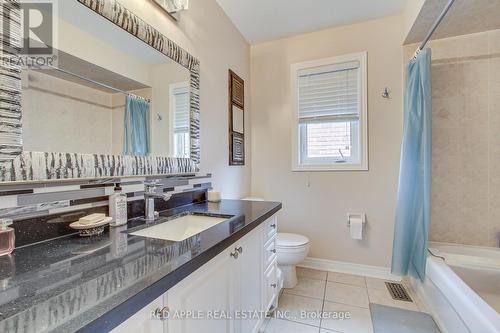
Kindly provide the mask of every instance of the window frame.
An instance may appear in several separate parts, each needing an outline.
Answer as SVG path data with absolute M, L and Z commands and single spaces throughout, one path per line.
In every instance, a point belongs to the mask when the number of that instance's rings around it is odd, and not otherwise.
M 291 64 L 291 80 L 293 113 L 292 124 L 292 171 L 368 171 L 368 122 L 367 99 L 367 52 L 362 52 L 349 54 L 327 58 Z M 359 163 L 351 163 L 347 162 L 343 163 L 334 162 L 317 164 L 305 164 L 301 163 L 301 154 L 302 144 L 300 140 L 299 104 L 298 95 L 298 71 L 309 69 L 317 67 L 333 65 L 356 61 L 359 61 L 360 108 L 358 137 Z M 324 160 L 328 161 L 330 159 L 326 158 Z

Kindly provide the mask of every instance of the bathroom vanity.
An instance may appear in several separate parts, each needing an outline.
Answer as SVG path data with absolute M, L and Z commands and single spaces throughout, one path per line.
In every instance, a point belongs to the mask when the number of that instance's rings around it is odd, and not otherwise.
M 228 332 L 256 332 L 262 324 L 265 313 L 273 307 L 277 297 L 278 287 L 276 272 L 276 262 L 275 243 L 277 219 L 275 215 L 265 221 L 240 239 L 230 245 L 219 254 L 133 316 L 116 328 L 113 332 L 143 332 L 145 327 L 155 326 L 152 332 L 177 332 L 181 333 L 196 332 L 219 333 Z M 152 316 L 164 321 L 152 320 Z
M 113 329 L 117 332 L 255 332 L 263 317 L 255 315 L 254 319 L 200 320 L 202 315 L 231 316 L 241 309 L 241 317 L 269 310 L 275 300 L 277 289 L 274 245 L 277 223 L 276 214 L 281 207 L 281 203 L 224 200 L 219 203 L 202 203 L 184 206 L 163 212 L 155 225 L 166 223 L 179 215 L 197 213 L 229 217 L 224 221 L 180 242 L 130 235 L 135 231 L 150 227 L 141 219 L 131 220 L 127 226 L 112 229 L 101 236 L 89 239 L 81 239 L 73 235 L 14 250 L 11 261 L 1 261 L 0 271 L 10 273 L 8 278 L 3 275 L 6 288 L 0 289 L 0 332 L 105 332 Z M 167 317 L 181 311 L 200 311 L 195 320 L 194 314 L 186 314 L 177 319 Z

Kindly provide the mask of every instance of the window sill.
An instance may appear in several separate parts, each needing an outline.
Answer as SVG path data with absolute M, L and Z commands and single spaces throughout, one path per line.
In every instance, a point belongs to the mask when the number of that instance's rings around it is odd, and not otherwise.
M 344 171 L 369 171 L 368 165 L 358 164 L 343 164 L 341 165 L 311 165 L 303 166 L 305 165 L 299 166 L 292 166 L 292 172 L 321 172 Z

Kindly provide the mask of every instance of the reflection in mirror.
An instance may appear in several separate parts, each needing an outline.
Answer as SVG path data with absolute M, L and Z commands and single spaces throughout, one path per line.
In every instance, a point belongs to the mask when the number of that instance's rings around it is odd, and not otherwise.
M 76 7 L 69 10 L 62 10 L 59 22 L 58 60 L 56 68 L 26 70 L 22 73 L 23 147 L 25 151 L 59 152 L 121 155 L 190 157 L 190 94 L 189 89 L 190 71 L 115 25 L 83 8 Z M 83 15 L 77 14 L 81 8 L 85 10 Z

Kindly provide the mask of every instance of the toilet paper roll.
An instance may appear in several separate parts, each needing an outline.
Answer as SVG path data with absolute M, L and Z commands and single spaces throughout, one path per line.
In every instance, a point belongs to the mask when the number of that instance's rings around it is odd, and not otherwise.
M 362 236 L 363 222 L 361 218 L 353 217 L 351 217 L 349 221 L 350 223 L 350 234 L 351 238 L 357 240 L 361 240 Z

